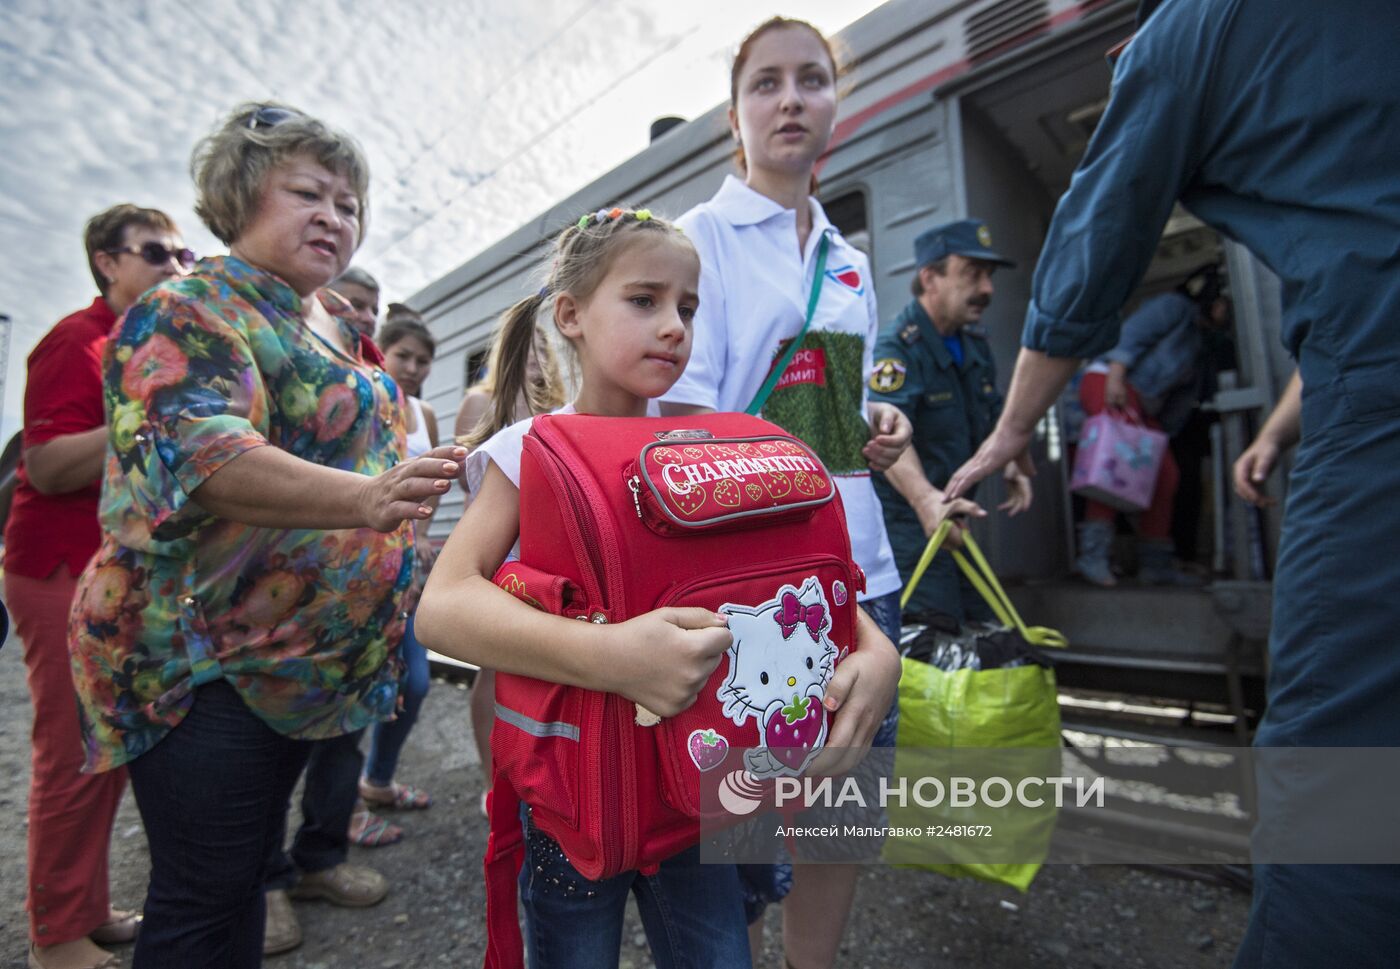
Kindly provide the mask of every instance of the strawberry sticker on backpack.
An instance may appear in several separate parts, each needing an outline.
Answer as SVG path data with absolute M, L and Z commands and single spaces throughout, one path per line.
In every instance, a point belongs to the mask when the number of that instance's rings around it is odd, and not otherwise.
M 729 752 L 729 744 L 727 739 L 712 729 L 695 729 L 688 737 L 688 751 L 693 762 L 700 771 L 709 771 L 721 765 Z
M 755 719 L 760 729 L 759 746 L 745 752 L 745 766 L 756 779 L 800 775 L 825 742 L 829 722 L 822 700 L 836 663 L 837 649 L 830 638 L 831 614 L 820 580 L 814 575 L 799 587 L 785 583 L 772 598 L 756 606 L 725 604 L 717 610 L 728 617 L 733 643 L 727 652 L 730 672 L 716 694 L 725 715 L 740 727 Z

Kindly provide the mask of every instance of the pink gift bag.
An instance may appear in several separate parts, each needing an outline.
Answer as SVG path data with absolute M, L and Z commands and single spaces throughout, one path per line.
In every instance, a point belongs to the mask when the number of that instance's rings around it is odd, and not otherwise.
M 1158 474 L 1168 443 L 1168 435 L 1108 412 L 1087 417 L 1082 426 L 1070 484 L 1071 490 L 1086 498 L 1126 512 L 1142 511 L 1150 507 Z

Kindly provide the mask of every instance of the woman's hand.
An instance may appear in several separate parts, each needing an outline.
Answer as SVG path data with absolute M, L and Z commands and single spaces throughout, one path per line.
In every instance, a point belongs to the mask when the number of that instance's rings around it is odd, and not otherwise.
M 447 445 L 429 450 L 417 458 L 402 462 L 378 476 L 366 479 L 361 491 L 359 506 L 366 526 L 381 532 L 392 532 L 402 521 L 428 519 L 432 514 L 432 509 L 424 500 L 443 495 L 449 488 L 467 454 L 465 449 L 455 445 Z
M 839 666 L 827 687 L 823 703 L 828 713 L 834 715 L 834 724 L 826 741 L 826 748 L 812 767 L 811 773 L 829 775 L 845 773 L 856 767 L 865 756 L 877 731 L 894 702 L 902 670 L 900 656 L 894 645 L 863 610 L 857 609 L 857 648 Z
M 871 402 L 868 406 L 868 418 L 872 436 L 862 449 L 862 453 L 873 471 L 884 472 L 895 462 L 908 445 L 912 437 L 912 426 L 906 415 L 896 406 L 881 402 Z
M 612 673 L 605 689 L 620 694 L 663 717 L 676 715 L 692 705 L 732 643 L 726 617 L 706 609 L 668 607 L 652 611 L 608 629 L 617 651 L 611 659 L 601 661 L 611 663 Z

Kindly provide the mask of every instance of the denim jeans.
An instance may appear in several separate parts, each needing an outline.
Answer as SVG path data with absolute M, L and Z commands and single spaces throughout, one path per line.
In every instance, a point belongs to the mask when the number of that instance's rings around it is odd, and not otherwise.
M 364 730 L 332 738 L 308 742 L 310 747 L 301 802 L 302 822 L 289 851 L 284 849 L 287 821 L 285 812 L 267 859 L 266 890 L 289 889 L 295 883 L 299 872 L 311 873 L 332 868 L 346 860 L 349 846 L 348 829 L 358 796 L 358 781 L 363 760 L 359 745 Z
M 400 646 L 400 653 L 406 666 L 400 684 L 400 693 L 403 698 L 403 708 L 394 720 L 381 722 L 370 728 L 370 743 L 364 774 L 369 783 L 379 787 L 387 786 L 393 781 L 401 749 L 414 725 L 430 684 L 429 667 L 426 648 L 415 638 L 413 619 L 410 615 Z
M 256 969 L 261 966 L 265 916 L 263 891 L 267 859 L 284 828 L 290 794 L 313 745 L 278 734 L 254 715 L 229 683 L 218 681 L 197 687 L 192 707 L 184 720 L 152 748 L 129 763 L 129 776 L 149 843 L 151 871 L 142 924 L 133 956 L 133 969 Z
M 525 915 L 525 939 L 530 969 L 616 969 L 619 963 L 624 914 L 629 893 L 635 896 L 656 969 L 748 969 L 751 965 L 747 931 L 736 868 L 731 864 L 701 865 L 697 846 L 664 861 L 655 875 L 628 872 L 596 882 L 585 879 L 570 863 L 555 841 L 526 820 L 526 855 L 520 877 L 520 895 Z

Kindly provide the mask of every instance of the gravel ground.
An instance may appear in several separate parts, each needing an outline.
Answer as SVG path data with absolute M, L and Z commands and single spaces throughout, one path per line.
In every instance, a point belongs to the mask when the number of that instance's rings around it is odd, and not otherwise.
M 873 868 L 865 871 L 839 965 L 852 967 L 920 966 L 968 969 L 1212 969 L 1229 967 L 1247 918 L 1248 896 L 1235 890 L 1121 867 L 1064 865 L 1045 867 L 1027 896 L 993 886 L 913 871 Z M 471 737 L 465 688 L 442 681 L 435 683 L 401 764 L 401 778 L 429 789 L 437 800 L 432 810 L 397 817 L 409 834 L 399 845 L 373 850 L 352 848 L 351 861 L 376 867 L 392 881 L 391 894 L 372 910 L 340 910 L 321 903 L 297 903 L 306 941 L 299 950 L 266 961 L 272 969 L 405 969 L 441 965 L 478 966 L 484 943 L 481 861 L 487 826 L 477 809 L 483 785 Z M 30 711 L 18 641 L 12 640 L 0 652 L 0 777 L 9 778 L 0 789 L 0 969 L 24 969 L 27 925 L 23 906 Z M 117 818 L 112 845 L 113 900 L 120 906 L 139 906 L 149 866 L 139 817 L 129 792 Z M 643 969 L 652 965 L 634 912 L 625 930 L 621 969 Z M 779 912 L 770 909 L 764 967 L 778 967 Z M 120 950 L 129 966 L 130 946 Z

